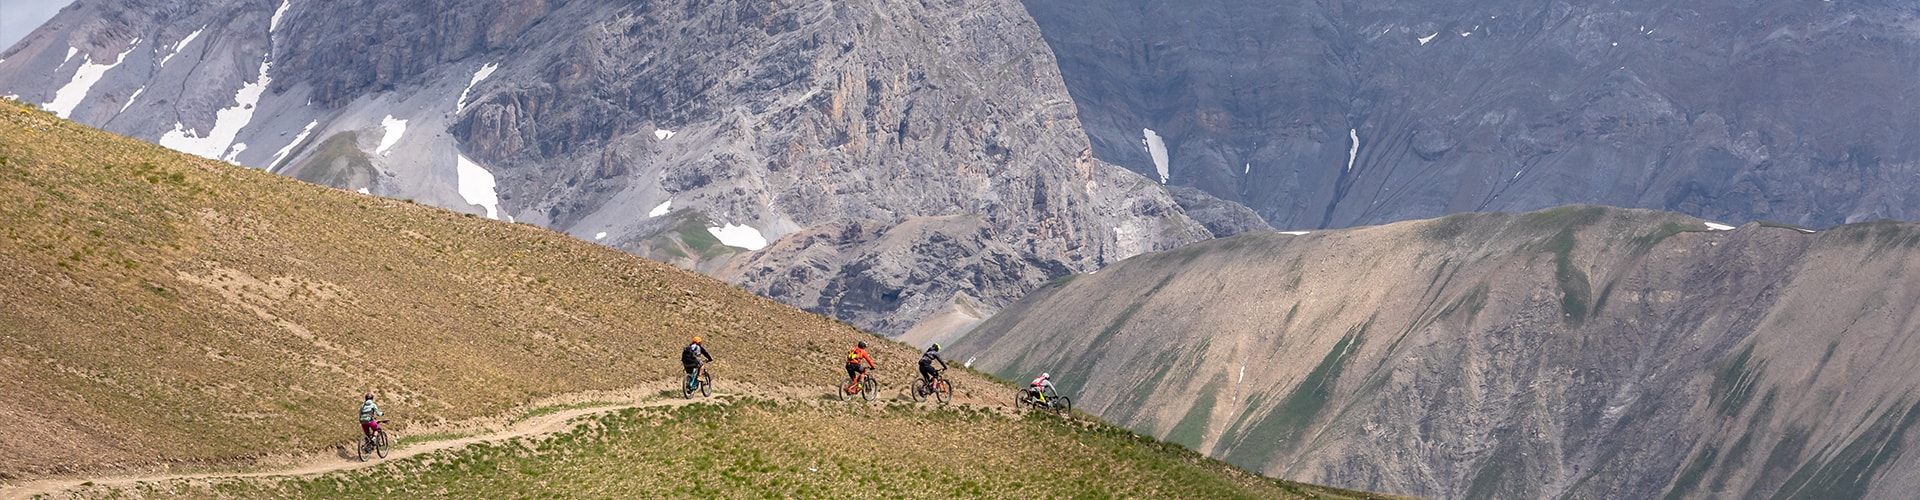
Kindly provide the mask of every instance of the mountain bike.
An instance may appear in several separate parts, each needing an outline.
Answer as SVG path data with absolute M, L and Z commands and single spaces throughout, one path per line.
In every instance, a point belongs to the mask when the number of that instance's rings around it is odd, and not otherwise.
M 693 373 L 689 373 L 683 388 L 683 398 L 692 399 L 694 393 L 698 392 L 703 397 L 711 397 L 712 382 L 710 373 L 706 370 L 703 364 Z
M 1021 390 L 1016 392 L 1015 408 L 1020 409 L 1029 407 L 1036 410 L 1053 412 L 1062 416 L 1068 416 L 1071 411 L 1071 398 L 1058 393 L 1051 385 L 1044 389 L 1042 398 L 1038 399 L 1031 397 L 1028 390 Z
M 943 370 L 929 381 L 923 380 L 913 382 L 909 393 L 915 402 L 925 401 L 928 396 L 933 396 L 938 403 L 943 405 L 950 402 L 952 391 L 951 382 L 945 378 Z
M 876 400 L 879 383 L 872 373 L 876 369 L 870 369 L 864 372 L 857 383 L 854 377 L 850 376 L 843 381 L 838 387 L 839 396 L 842 401 L 847 400 L 857 393 L 866 401 Z
M 364 462 L 369 460 L 369 454 L 376 454 L 381 458 L 387 457 L 391 448 L 391 440 L 385 428 L 386 420 L 377 420 L 381 427 L 370 434 L 364 434 L 357 451 L 357 459 Z

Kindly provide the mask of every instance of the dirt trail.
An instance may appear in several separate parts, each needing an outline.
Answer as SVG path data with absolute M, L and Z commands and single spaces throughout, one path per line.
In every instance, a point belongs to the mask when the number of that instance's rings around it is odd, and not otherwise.
M 135 475 L 91 478 L 61 478 L 30 481 L 17 486 L 0 489 L 0 499 L 24 499 L 64 492 L 85 486 L 115 489 L 132 487 L 142 483 L 154 484 L 177 480 L 225 478 L 248 478 L 282 476 L 308 476 L 381 465 L 385 460 L 396 460 L 438 451 L 459 448 L 478 443 L 502 441 L 515 438 L 543 436 L 568 430 L 578 424 L 575 420 L 580 417 L 634 408 L 661 407 L 676 407 L 711 399 L 691 399 L 669 398 L 563 410 L 514 422 L 499 430 L 460 438 L 416 443 L 395 450 L 384 460 L 361 461 L 329 455 L 310 460 L 290 467 L 248 472 L 213 472 Z M 716 397 L 749 395 L 735 392 L 716 394 Z
M 627 391 L 568 394 L 544 399 L 527 407 L 519 415 L 544 408 L 583 404 L 596 404 L 590 407 L 568 409 L 515 421 L 505 415 L 463 424 L 464 429 L 485 429 L 476 434 L 458 438 L 415 443 L 393 451 L 387 458 L 363 462 L 343 456 L 326 455 L 267 470 L 249 471 L 131 474 L 117 476 L 46 478 L 0 488 L 0 500 L 34 498 L 41 495 L 48 497 L 80 488 L 122 490 L 143 484 L 161 484 L 176 480 L 312 476 L 381 465 L 387 460 L 397 460 L 443 450 L 455 449 L 478 443 L 502 441 L 522 437 L 537 437 L 566 431 L 578 425 L 581 417 L 635 408 L 676 407 L 720 398 L 753 397 L 782 401 L 827 400 L 832 396 L 831 387 L 759 387 L 749 384 L 737 384 L 715 393 L 713 399 L 703 398 L 690 399 L 647 396 L 647 390 L 639 388 Z M 963 389 L 957 391 L 954 403 L 996 407 L 1011 415 L 1015 410 L 994 403 L 1006 388 L 978 391 Z M 901 387 L 883 394 L 883 400 L 904 399 Z M 424 435 L 447 429 L 423 429 L 418 433 Z M 672 385 L 667 381 L 657 386 Z

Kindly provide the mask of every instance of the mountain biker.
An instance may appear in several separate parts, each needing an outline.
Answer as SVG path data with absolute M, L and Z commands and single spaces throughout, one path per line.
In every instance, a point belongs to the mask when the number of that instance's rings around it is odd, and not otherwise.
M 364 436 L 372 436 L 374 432 L 379 430 L 379 424 L 375 416 L 384 416 L 384 412 L 380 410 L 374 400 L 374 394 L 368 392 L 364 397 L 364 401 L 359 412 L 359 419 L 360 420 Z
M 690 344 L 683 349 L 681 361 L 686 372 L 689 376 L 693 375 L 702 367 L 704 363 L 713 361 L 709 351 L 704 347 L 702 337 L 696 336 L 691 339 Z M 704 362 L 701 360 L 704 356 Z
M 846 368 L 848 375 L 854 382 L 855 387 L 859 384 L 865 371 L 875 368 L 874 362 L 865 349 L 868 347 L 864 340 L 856 343 L 856 347 L 849 352 L 847 358 Z M 867 364 L 862 368 L 861 360 Z
M 1034 401 L 1045 402 L 1046 400 L 1044 390 L 1053 387 L 1049 373 L 1043 373 L 1037 378 L 1032 380 L 1027 391 L 1029 398 Z
M 940 356 L 941 347 L 938 343 L 934 343 L 924 352 L 918 363 L 920 373 L 923 379 L 924 384 L 931 386 L 934 377 L 939 375 L 940 371 L 946 370 L 948 366 Z M 935 370 L 932 366 L 937 361 L 940 365 L 940 370 Z

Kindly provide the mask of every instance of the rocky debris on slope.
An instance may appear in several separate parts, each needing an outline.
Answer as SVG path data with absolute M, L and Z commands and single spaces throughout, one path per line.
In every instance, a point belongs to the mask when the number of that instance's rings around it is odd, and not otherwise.
M 277 4 L 229 1 L 111 8 L 86 2 L 62 13 L 0 62 L 0 89 L 43 103 L 77 70 L 59 56 L 70 47 L 85 47 L 96 61 L 132 45 L 130 55 L 75 102 L 76 120 L 200 154 L 349 189 L 543 226 L 718 276 L 883 333 L 900 334 L 929 312 L 924 306 L 871 310 L 814 299 L 862 288 L 875 268 L 918 266 L 883 280 L 914 290 L 910 304 L 943 303 L 963 289 L 989 313 L 1045 279 L 1209 237 L 1163 190 L 1125 170 L 1093 158 L 1050 51 L 1026 12 L 1011 0 L 979 0 L 942 4 L 765 3 L 748 1 L 643 3 L 480 0 L 309 2 L 289 0 Z M 857 226 L 879 230 L 923 218 L 976 219 L 956 235 L 934 230 L 893 231 L 924 239 L 895 247 L 911 253 L 973 238 L 993 254 L 963 272 L 949 272 L 925 254 L 899 255 L 849 239 L 849 254 L 888 255 L 892 262 L 804 261 L 781 253 L 806 247 L 757 243 Z M 779 283 L 768 277 L 798 274 L 819 279 Z M 662 220 L 651 210 L 665 203 L 676 216 Z
M 1056 54 L 1098 157 L 1156 179 L 1163 162 L 1171 184 L 1191 186 L 1254 209 L 1275 227 L 1347 227 L 1473 211 L 1522 211 L 1574 203 L 1665 209 L 1733 223 L 1769 219 L 1818 226 L 1885 218 L 1920 219 L 1920 202 L 1909 196 L 1920 152 L 1907 139 L 1920 131 L 1910 96 L 1920 94 L 1920 82 L 1901 69 L 1920 64 L 1920 36 L 1908 27 L 1920 13 L 1911 3 L 1841 2 L 1750 3 L 1718 0 L 1679 5 L 1651 0 L 1581 4 L 1516 1 L 1341 4 L 1210 0 L 1192 2 L 1023 0 Z M 1162 145 L 1162 163 L 1143 144 L 1145 129 Z
M 973 366 L 1010 378 L 1050 370 L 1080 409 L 1276 477 L 1434 498 L 1655 498 L 1663 495 L 1790 498 L 1898 497 L 1915 488 L 1920 464 L 1909 427 L 1920 418 L 1910 366 L 1920 347 L 1907 341 L 1920 296 L 1906 272 L 1920 263 L 1920 227 L 1887 222 L 1843 226 L 1819 232 L 1755 224 L 1715 231 L 1700 220 L 1671 213 L 1571 207 L 1520 215 L 1472 214 L 1299 236 L 1255 232 L 1136 258 L 1042 291 L 1002 311 L 949 350 L 977 359 Z

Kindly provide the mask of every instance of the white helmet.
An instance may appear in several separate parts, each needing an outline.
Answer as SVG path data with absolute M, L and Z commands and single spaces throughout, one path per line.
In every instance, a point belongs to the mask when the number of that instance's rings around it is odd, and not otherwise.
M 1044 378 L 1050 378 L 1050 375 L 1046 373 L 1044 373 L 1039 377 Z

